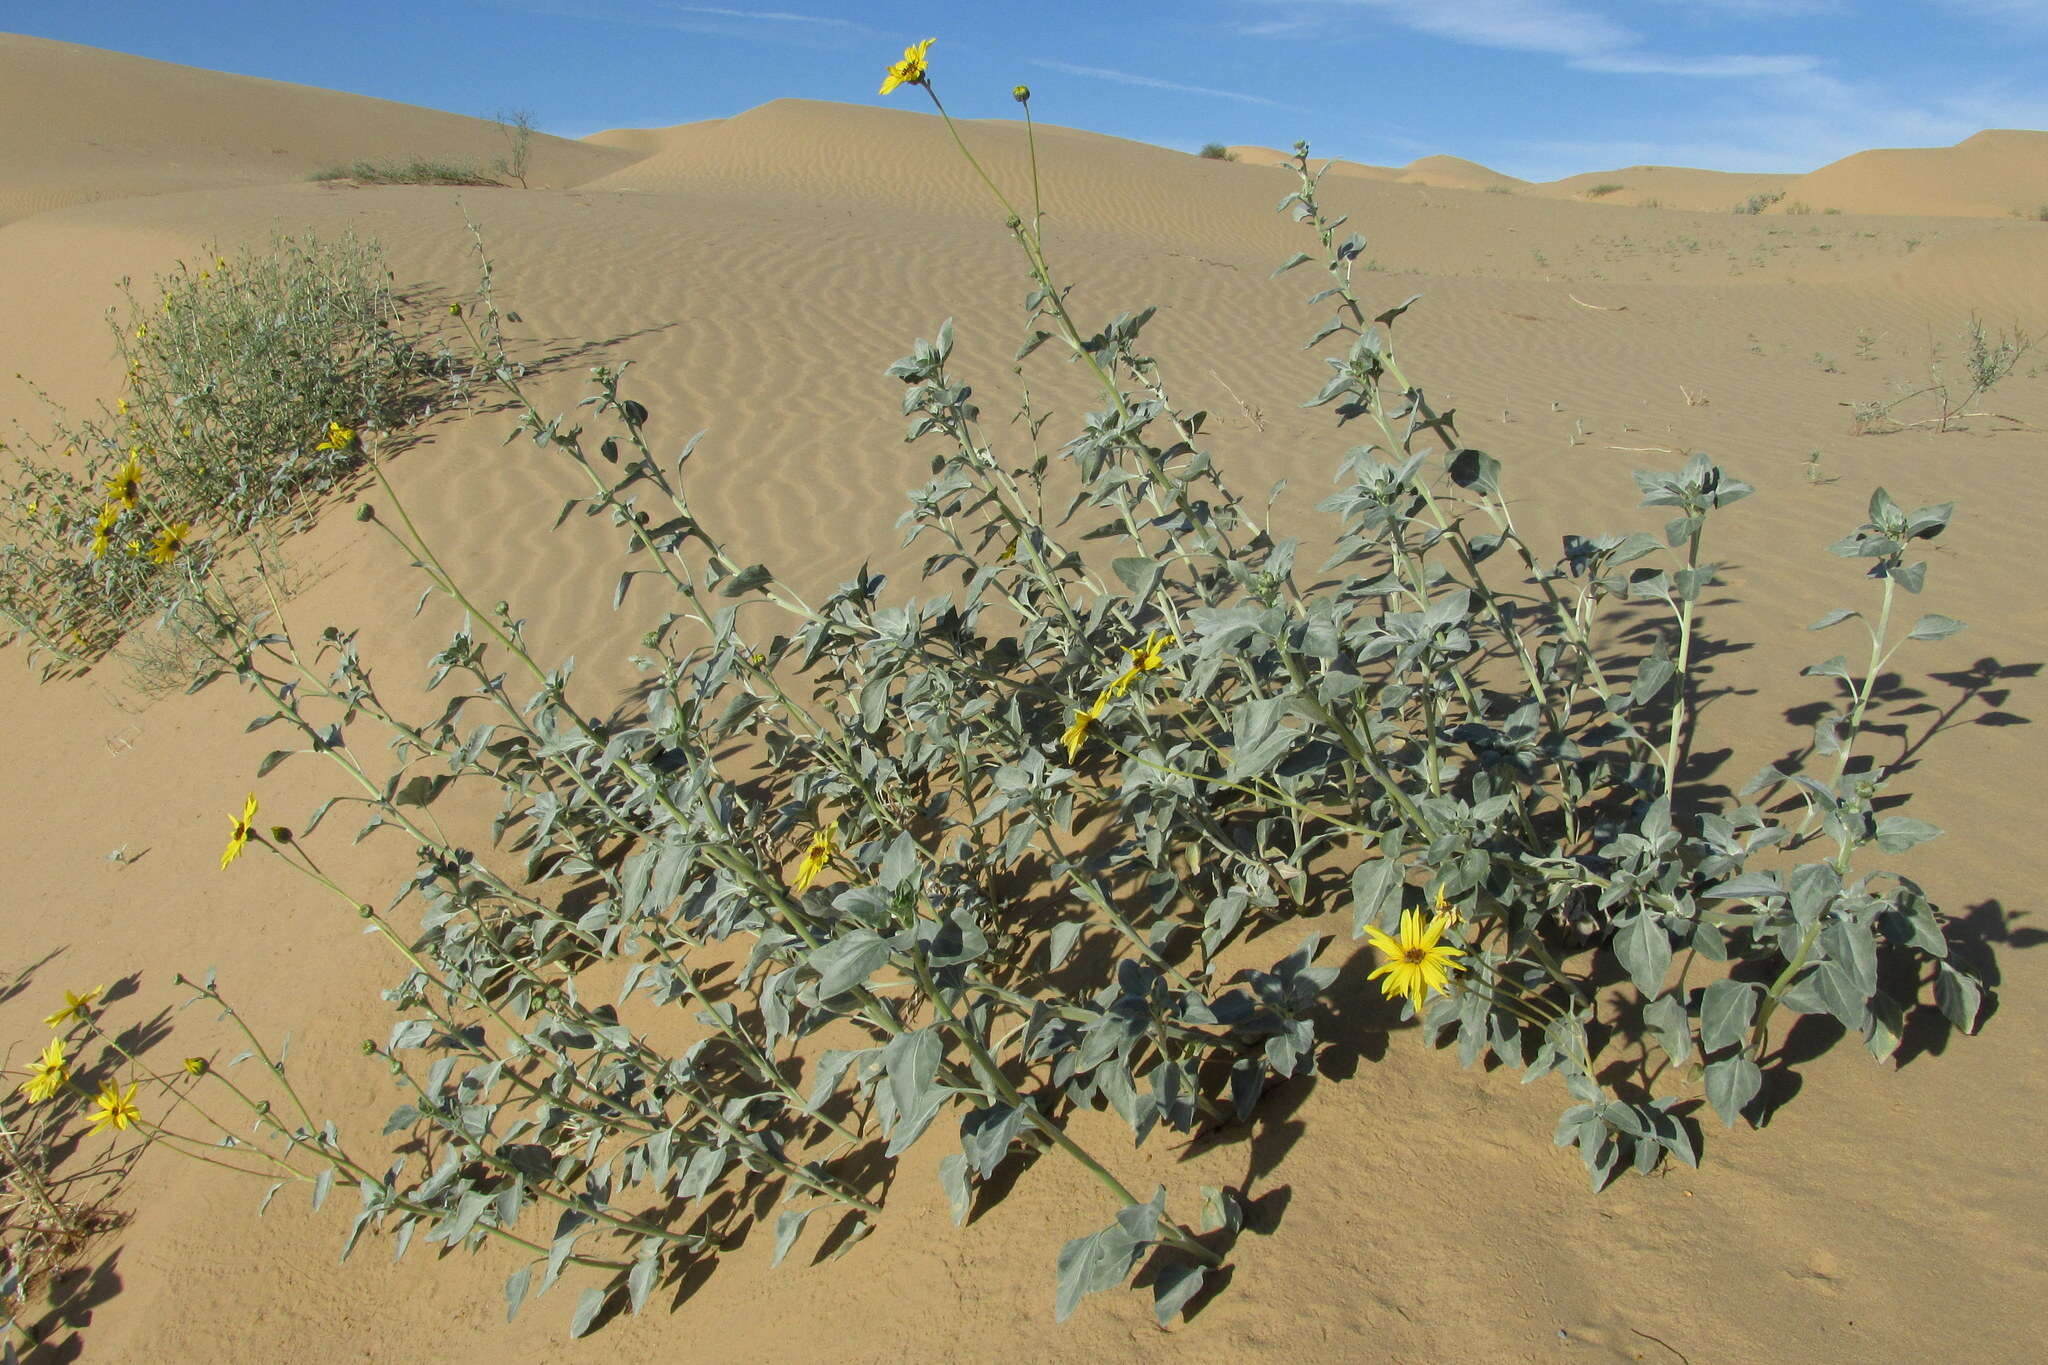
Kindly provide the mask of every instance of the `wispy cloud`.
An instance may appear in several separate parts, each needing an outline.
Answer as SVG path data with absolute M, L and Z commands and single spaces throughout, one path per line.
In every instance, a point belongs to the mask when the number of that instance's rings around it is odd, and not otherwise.
M 865 32 L 870 31 L 866 26 L 848 19 L 780 11 L 757 11 L 733 8 L 684 4 L 662 4 L 659 8 L 687 15 L 699 15 L 771 24 L 810 24 Z
M 1129 86 L 1169 91 L 1281 109 L 1300 110 L 1300 106 L 1291 105 L 1259 95 L 1183 83 L 1109 69 L 1048 60 L 1031 59 L 1029 64 L 1039 68 L 1078 77 L 1108 81 Z
M 1264 6 L 1292 11 L 1283 19 L 1254 21 L 1240 30 L 1250 34 L 1269 24 L 1343 23 L 1346 11 L 1365 11 L 1416 32 L 1465 45 L 1557 57 L 1576 69 L 1602 73 L 1718 79 L 1782 76 L 1819 68 L 1819 59 L 1799 54 L 1726 54 L 1678 55 L 1648 50 L 1640 33 L 1592 9 L 1561 0 L 1357 0 L 1264 0 Z M 1748 0 L 1715 0 L 1723 4 L 1744 4 Z
M 848 34 L 874 34 L 878 30 L 849 19 L 782 10 L 757 10 L 731 6 L 696 5 L 657 0 L 647 3 L 593 3 L 588 0 L 495 0 L 504 7 L 538 15 L 813 47 L 842 40 Z

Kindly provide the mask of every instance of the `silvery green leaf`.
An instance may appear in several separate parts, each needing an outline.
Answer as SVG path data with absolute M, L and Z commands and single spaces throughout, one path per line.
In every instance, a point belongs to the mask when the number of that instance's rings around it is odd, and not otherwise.
M 871 974 L 888 960 L 891 950 L 889 943 L 871 930 L 860 928 L 822 945 L 811 953 L 808 964 L 819 976 L 817 994 L 820 1001 L 831 1000 L 863 984 Z
M 1390 931 L 1398 920 L 1402 890 L 1405 884 L 1405 869 L 1400 860 L 1383 855 L 1356 867 L 1351 879 L 1354 919 L 1353 937 L 1360 938 L 1369 925 Z
M 1297 252 L 1289 259 L 1273 271 L 1268 278 L 1275 278 L 1301 264 L 1308 262 L 1311 258 L 1306 252 Z
M 1707 896 L 1735 899 L 1755 899 L 1785 894 L 1774 873 L 1746 873 L 1711 887 L 1706 891 Z
M 1115 1287 L 1128 1275 L 1144 1243 L 1132 1236 L 1120 1219 L 1101 1231 L 1067 1242 L 1058 1255 L 1055 1306 L 1055 1322 L 1064 1322 L 1086 1295 Z
M 1866 1045 L 1874 1059 L 1882 1062 L 1893 1056 L 1901 1043 L 1904 1025 L 1903 1012 L 1899 1002 L 1884 992 L 1879 992 L 1871 996 L 1866 1031 Z
M 1646 995 L 1653 995 L 1660 991 L 1671 962 L 1672 950 L 1669 935 L 1659 915 L 1652 911 L 1643 910 L 1618 929 L 1613 940 L 1616 954 L 1638 989 Z
M 1726 1126 L 1732 1128 L 1743 1111 L 1762 1090 L 1762 1074 L 1760 1068 L 1745 1056 L 1739 1054 L 1710 1063 L 1705 1071 L 1705 1088 L 1709 1101 Z
M 1852 679 L 1845 656 L 1838 655 L 1824 662 L 1808 666 L 1802 670 L 1802 676 L 1824 676 L 1840 678 L 1847 681 Z
M 1966 1034 L 1974 1033 L 1982 1002 L 1983 992 L 1981 984 L 1975 977 L 1959 970 L 1946 960 L 1938 964 L 1935 986 L 1936 999 L 1941 1012 L 1957 1029 Z
M 1750 1030 L 1756 1006 L 1758 987 L 1752 983 L 1724 979 L 1710 984 L 1705 988 L 1699 1009 L 1701 1047 L 1710 1053 L 1741 1042 Z
M 1795 919 L 1802 926 L 1810 925 L 1821 914 L 1833 906 L 1841 894 L 1841 877 L 1829 863 L 1808 863 L 1794 868 L 1789 878 L 1789 894 L 1790 906 Z
M 322 1168 L 314 1181 L 312 1195 L 312 1208 L 317 1211 L 323 1206 L 333 1187 L 335 1176 L 335 1168 L 330 1165 Z
M 1084 926 L 1081 920 L 1063 920 L 1053 926 L 1048 935 L 1048 970 L 1055 970 L 1066 961 L 1078 939 Z
M 1659 997 L 1645 1011 L 1645 1020 L 1659 1044 L 1675 1066 L 1683 1066 L 1691 1060 L 1692 1052 L 1689 1017 L 1683 1000 L 1675 993 Z
M 775 1243 L 771 1260 L 771 1268 L 779 1266 L 799 1236 L 806 1221 L 819 1206 L 814 1206 L 800 1210 L 786 1210 L 777 1218 Z
M 1205 1267 L 1193 1262 L 1176 1262 L 1162 1267 L 1157 1271 L 1153 1287 L 1155 1317 L 1161 1327 L 1165 1327 L 1202 1288 L 1206 1277 Z
M 569 1331 L 570 1338 L 580 1338 L 590 1330 L 609 1297 L 608 1292 L 604 1289 L 593 1287 L 585 1289 L 570 1322 Z
M 1830 960 L 1818 962 L 1811 975 L 1811 984 L 1827 1011 L 1849 1031 L 1860 1032 L 1865 1020 L 1864 997 L 1842 964 Z
M 963 1226 L 972 1206 L 972 1189 L 968 1179 L 969 1163 L 963 1153 L 951 1153 L 941 1160 L 938 1171 L 941 1186 L 947 1195 L 954 1225 Z
M 1861 612 L 1845 609 L 1837 609 L 1827 613 L 1808 627 L 1811 632 L 1827 629 L 1846 620 L 1860 616 Z
M 1244 1207 L 1242 1201 L 1234 1191 L 1223 1187 L 1202 1187 L 1203 1203 L 1198 1223 L 1200 1230 L 1205 1233 L 1226 1230 L 1234 1233 L 1242 1228 Z
M 1676 667 L 1672 660 L 1660 653 L 1652 655 L 1644 660 L 1630 689 L 1630 702 L 1637 706 L 1643 705 L 1662 693 L 1676 674 Z
M 1940 614 L 1928 614 L 1921 616 L 1909 633 L 1908 638 L 1929 641 L 1947 638 L 1965 628 L 1965 623 Z
M 1289 700 L 1283 696 L 1250 700 L 1240 705 L 1232 715 L 1233 738 L 1230 764 L 1223 781 L 1240 783 L 1247 778 L 1262 775 L 1275 765 L 1301 739 L 1301 733 L 1281 723 L 1289 708 Z
M 1117 558 L 1112 564 L 1112 569 L 1129 590 L 1134 598 L 1141 602 L 1149 598 L 1163 576 L 1164 568 L 1158 561 L 1142 556 Z
M 533 1266 L 530 1262 L 511 1273 L 505 1284 L 504 1293 L 507 1304 L 506 1319 L 509 1323 L 515 1318 L 530 1288 L 533 1275 Z
M 1878 821 L 1876 827 L 1876 840 L 1882 850 L 1891 853 L 1899 853 L 1940 836 L 1943 831 L 1938 826 L 1909 817 L 1888 817 Z
M 1820 935 L 1819 944 L 1829 959 L 1846 973 L 1859 1001 L 1876 991 L 1878 982 L 1877 949 L 1870 927 L 1852 922 L 1838 921 L 1827 925 Z
M 655 1285 L 660 1269 L 659 1256 L 642 1254 L 636 1260 L 627 1277 L 630 1311 L 637 1316 L 642 1310 Z

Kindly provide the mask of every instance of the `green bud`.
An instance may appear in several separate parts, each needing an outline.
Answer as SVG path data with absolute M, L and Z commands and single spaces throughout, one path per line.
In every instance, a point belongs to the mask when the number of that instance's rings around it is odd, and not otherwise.
M 1027 103 L 1031 97 L 1031 92 L 1028 86 L 1020 84 L 1013 88 L 1012 94 L 1015 101 L 1021 104 Z

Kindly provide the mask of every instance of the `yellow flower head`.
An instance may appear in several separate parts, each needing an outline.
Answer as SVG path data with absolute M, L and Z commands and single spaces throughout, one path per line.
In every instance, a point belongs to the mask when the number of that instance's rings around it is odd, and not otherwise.
M 803 855 L 792 883 L 794 890 L 799 893 L 807 891 L 828 864 L 836 850 L 834 827 L 820 828 L 813 836 Z
M 1380 985 L 1386 998 L 1407 997 L 1419 1015 L 1428 993 L 1451 993 L 1451 973 L 1465 969 L 1457 960 L 1465 955 L 1464 950 L 1440 943 L 1441 934 L 1454 923 L 1450 912 L 1437 912 L 1425 925 L 1422 910 L 1408 909 L 1402 912 L 1398 942 L 1373 925 L 1365 929 L 1367 939 L 1387 959 L 1368 975 L 1368 980 L 1384 978 Z
M 203 1077 L 209 1073 L 210 1065 L 205 1057 L 194 1056 L 183 1059 L 183 1069 L 190 1075 L 196 1078 Z
M 43 1103 L 53 1097 L 66 1083 L 69 1074 L 62 1041 L 53 1039 L 38 1060 L 32 1064 L 29 1079 L 20 1088 L 20 1092 L 32 1103 Z
M 137 453 L 131 449 L 128 459 L 107 485 L 107 494 L 111 502 L 121 507 L 132 509 L 138 505 L 140 481 L 142 477 L 142 467 Z
M 219 862 L 223 871 L 241 854 L 246 843 L 254 831 L 254 817 L 258 808 L 257 799 L 251 794 L 247 797 L 242 814 L 238 817 L 231 817 L 231 835 Z
M 120 507 L 110 504 L 102 509 L 97 522 L 95 534 L 91 543 L 91 554 L 96 558 L 103 556 L 108 548 L 111 533 L 120 516 Z
M 1090 707 L 1079 713 L 1061 737 L 1066 750 L 1067 760 L 1070 764 L 1075 761 L 1080 748 L 1094 724 L 1099 719 L 1110 694 L 1106 688 Z
M 112 1082 L 105 1083 L 95 1098 L 96 1107 L 89 1133 L 97 1133 L 110 1128 L 118 1131 L 126 1129 L 140 1119 L 140 1112 L 133 1099 L 138 1087 L 132 1084 L 123 1092 L 117 1090 Z
M 75 1020 L 82 1022 L 89 1018 L 91 1006 L 108 988 L 102 984 L 80 995 L 65 991 L 65 1006 L 44 1019 L 45 1026 L 52 1029 L 61 1027 Z
M 148 554 L 151 563 L 159 565 L 169 564 L 183 547 L 191 529 L 189 522 L 174 522 L 158 530 Z
M 313 448 L 318 451 L 342 451 L 353 449 L 357 443 L 358 433 L 355 429 L 344 426 L 337 422 L 330 421 L 326 438 Z
M 903 58 L 888 69 L 879 91 L 883 95 L 888 95 L 901 85 L 925 85 L 928 78 L 927 54 L 935 39 L 928 38 L 923 41 L 905 48 Z
M 1177 636 L 1155 631 L 1149 634 L 1145 642 L 1138 648 L 1124 647 L 1130 662 L 1124 671 L 1109 687 L 1106 694 L 1111 697 L 1121 697 L 1131 685 L 1146 672 L 1155 671 L 1162 667 L 1165 650 L 1177 642 Z

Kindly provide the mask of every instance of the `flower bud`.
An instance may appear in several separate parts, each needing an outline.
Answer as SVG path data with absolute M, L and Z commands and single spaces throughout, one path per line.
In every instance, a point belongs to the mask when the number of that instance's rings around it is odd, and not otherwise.
M 210 1067 L 206 1058 L 195 1056 L 184 1059 L 183 1068 L 190 1075 L 194 1077 L 202 1077 L 209 1073 Z
M 1021 104 L 1027 103 L 1031 97 L 1031 92 L 1028 86 L 1020 84 L 1013 88 L 1012 94 L 1015 101 Z

